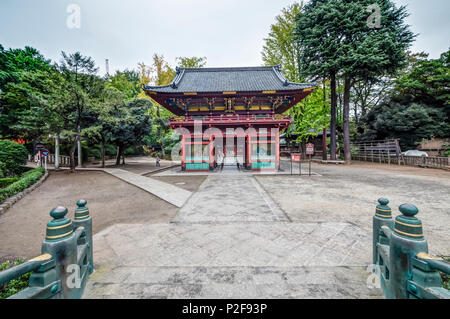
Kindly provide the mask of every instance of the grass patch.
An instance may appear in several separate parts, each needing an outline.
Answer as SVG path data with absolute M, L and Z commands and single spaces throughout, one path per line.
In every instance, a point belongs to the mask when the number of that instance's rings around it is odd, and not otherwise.
M 38 181 L 44 174 L 45 170 L 43 167 L 38 167 L 38 168 L 30 170 L 22 174 L 22 176 L 16 181 L 3 188 L 0 188 L 0 203 L 7 198 L 15 195 L 20 192 L 21 192 Z
M 0 285 L 0 299 L 4 299 L 9 297 L 15 294 L 28 287 L 29 282 L 29 278 L 33 272 L 30 272 L 10 281 L 4 285 Z M 22 258 L 14 262 L 8 261 L 0 264 L 0 271 L 2 271 L 15 266 L 21 264 L 25 262 Z

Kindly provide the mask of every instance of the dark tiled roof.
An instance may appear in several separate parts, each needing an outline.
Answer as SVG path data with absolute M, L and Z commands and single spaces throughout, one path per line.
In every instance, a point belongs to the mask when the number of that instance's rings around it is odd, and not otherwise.
M 171 84 L 164 86 L 145 86 L 143 90 L 165 93 L 204 92 L 223 92 L 227 91 L 235 92 L 270 91 L 285 91 L 300 90 L 317 86 L 313 83 L 295 83 L 287 81 L 282 74 L 279 66 L 264 66 L 262 67 L 245 67 L 223 68 L 178 68 L 176 75 Z

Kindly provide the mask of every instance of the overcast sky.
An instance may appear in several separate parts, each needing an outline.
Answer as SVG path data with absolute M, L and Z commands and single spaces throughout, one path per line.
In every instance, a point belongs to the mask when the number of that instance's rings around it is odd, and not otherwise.
M 138 61 L 151 64 L 151 58 L 154 53 L 163 54 L 168 62 L 175 67 L 175 57 L 207 56 L 207 66 L 254 66 L 262 64 L 261 55 L 263 40 L 267 35 L 276 15 L 280 13 L 282 8 L 294 2 L 289 0 L 90 0 L 0 0 L 0 42 L 5 48 L 31 46 L 36 48 L 47 57 L 59 62 L 61 51 L 72 52 L 79 51 L 94 58 L 100 69 L 100 75 L 105 73 L 105 58 L 109 58 L 111 74 L 117 69 L 135 68 Z M 450 0 L 393 0 L 399 5 L 407 5 L 410 16 L 406 22 L 412 26 L 412 31 L 419 35 L 411 50 L 428 52 L 432 58 L 436 58 L 450 47 Z M 69 4 L 78 4 L 81 11 L 80 28 L 69 28 L 66 21 L 70 15 L 67 11 Z

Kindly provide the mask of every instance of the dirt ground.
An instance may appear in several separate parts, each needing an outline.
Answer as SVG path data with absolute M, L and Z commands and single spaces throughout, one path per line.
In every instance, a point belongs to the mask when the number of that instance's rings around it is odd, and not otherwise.
M 173 166 L 175 163 L 171 161 L 163 160 L 160 161 L 160 166 L 156 166 L 156 159 L 151 157 L 145 156 L 139 157 L 127 157 L 125 160 L 125 165 L 121 165 L 115 166 L 115 160 L 107 160 L 105 163 L 105 167 L 110 168 L 117 168 L 129 171 L 133 173 L 144 175 L 150 174 L 155 171 L 159 171 L 159 170 Z M 94 163 L 87 163 L 84 167 L 101 167 L 101 164 L 97 161 Z
M 142 190 L 105 173 L 92 171 L 80 171 L 71 174 L 66 171 L 60 172 L 51 172 L 47 180 L 39 187 L 19 201 L 4 214 L 0 216 L 0 262 L 7 259 L 26 258 L 31 258 L 40 254 L 41 244 L 45 234 L 46 223 L 51 220 L 49 213 L 52 208 L 62 204 L 69 209 L 68 217 L 73 217 L 73 211 L 76 206 L 76 201 L 80 199 L 86 199 L 93 219 L 93 229 L 95 233 L 113 224 L 120 223 L 168 223 L 174 216 L 178 208 Z

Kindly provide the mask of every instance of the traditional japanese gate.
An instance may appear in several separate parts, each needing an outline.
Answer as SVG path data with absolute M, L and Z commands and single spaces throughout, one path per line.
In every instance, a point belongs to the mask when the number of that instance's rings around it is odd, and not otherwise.
M 171 118 L 171 127 L 179 131 L 182 136 L 181 145 L 182 152 L 181 161 L 182 169 L 189 171 L 214 169 L 219 164 L 232 165 L 239 163 L 249 170 L 275 169 L 279 168 L 279 132 L 292 124 L 290 117 L 282 114 L 310 94 L 317 84 L 310 83 L 293 83 L 285 79 L 279 66 L 227 68 L 180 68 L 171 84 L 163 86 L 143 86 L 148 96 L 179 117 Z M 225 142 L 225 139 L 237 139 L 233 146 Z M 194 152 L 194 146 L 199 146 L 203 151 Z M 230 129 L 237 132 L 229 133 Z

